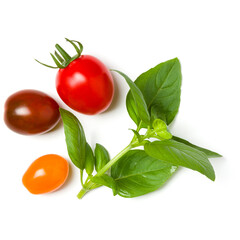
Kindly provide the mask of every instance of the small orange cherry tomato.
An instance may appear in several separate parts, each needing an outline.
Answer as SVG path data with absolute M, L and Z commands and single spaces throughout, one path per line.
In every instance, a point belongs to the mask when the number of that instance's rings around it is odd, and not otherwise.
M 67 160 L 58 155 L 53 154 L 49 154 L 41 157 L 35 160 L 29 167 L 23 176 L 22 180 L 23 184 L 28 190 L 31 194 L 41 194 L 51 192 L 59 188 L 64 183 L 67 178 L 69 170 L 69 166 Z

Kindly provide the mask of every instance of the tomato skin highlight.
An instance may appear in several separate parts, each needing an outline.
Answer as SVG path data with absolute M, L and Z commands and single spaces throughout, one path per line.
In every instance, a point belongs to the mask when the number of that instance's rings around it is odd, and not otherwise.
M 42 194 L 51 192 L 56 190 L 62 186 L 66 180 L 68 176 L 69 170 L 69 166 L 67 160 L 58 155 L 54 154 L 49 154 L 41 157 L 35 160 L 29 167 L 23 176 L 22 181 L 23 184 L 31 194 Z
M 110 72 L 107 68 L 101 61 L 94 57 L 89 55 L 82 55 L 72 62 L 64 69 L 59 69 L 56 79 L 56 88 L 59 95 L 62 100 L 71 108 L 81 113 L 91 115 L 97 114 L 102 112 L 106 110 L 110 105 L 112 101 L 114 93 L 114 86 L 112 77 Z
M 6 125 L 12 130 L 20 134 L 26 135 L 41 134 L 46 132 L 52 129 L 57 124 L 60 119 L 59 106 L 57 102 L 52 98 L 46 94 L 42 92 L 35 90 L 23 90 L 15 93 L 8 97 L 5 103 L 4 120 Z

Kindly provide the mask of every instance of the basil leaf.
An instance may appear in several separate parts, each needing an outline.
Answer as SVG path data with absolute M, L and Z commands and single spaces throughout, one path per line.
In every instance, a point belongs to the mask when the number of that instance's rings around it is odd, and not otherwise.
M 95 153 L 95 160 L 96 158 L 95 167 L 97 172 L 110 161 L 109 153 L 108 152 L 102 145 L 98 144 L 96 144 Z
M 206 155 L 206 154 L 200 151 L 185 144 L 172 140 L 166 140 L 162 141 L 157 141 L 150 143 L 145 143 L 144 148 L 145 152 L 150 156 L 177 166 L 181 166 L 195 170 L 203 174 L 213 181 L 215 180 L 215 174 L 213 168 Z
M 155 119 L 152 124 L 153 129 L 156 131 L 163 131 L 167 130 L 167 126 L 165 122 L 163 120 L 159 119 Z
M 189 146 L 199 150 L 203 152 L 208 156 L 206 157 L 213 158 L 221 157 L 223 156 L 219 154 L 210 150 L 197 146 L 191 143 L 184 139 L 174 136 L 172 136 L 172 139 L 178 142 L 184 143 L 185 144 Z
M 70 112 L 61 108 L 59 110 L 60 112 L 64 127 L 65 137 L 69 156 L 74 165 L 82 170 L 84 169 L 85 158 L 86 144 L 86 140 L 84 131 L 82 126 L 78 119 Z
M 137 138 L 139 143 L 143 141 L 143 136 L 138 133 L 140 132 L 137 132 L 137 131 L 133 129 L 128 129 L 131 130 L 134 134 L 136 138 Z
M 85 165 L 85 169 L 88 175 L 91 175 L 94 169 L 95 161 L 95 159 L 92 149 L 88 143 L 86 143 L 86 152 Z
M 148 125 L 150 124 L 150 117 L 146 103 L 143 95 L 139 88 L 136 85 L 128 76 L 121 72 L 117 70 L 113 70 L 120 74 L 121 76 L 125 78 L 126 81 L 130 88 L 131 93 L 134 101 L 133 101 L 136 107 L 135 108 L 134 114 L 138 117 L 145 123 Z
M 141 119 L 138 115 L 138 113 L 136 105 L 133 97 L 132 96 L 132 93 L 131 95 L 129 93 L 131 93 L 131 89 L 128 94 L 127 93 L 126 103 L 126 107 L 129 115 L 136 124 L 138 126 L 141 120 Z M 145 128 L 147 128 L 148 124 L 145 124 Z M 130 98 L 129 96 L 130 96 L 131 96 Z
M 171 133 L 169 132 L 168 131 L 166 123 L 163 120 L 159 119 L 155 119 L 152 124 L 153 130 L 154 128 L 155 134 L 158 136 L 154 136 L 157 138 L 161 140 L 167 139 L 171 139 L 172 137 Z
M 165 121 L 168 125 L 172 122 L 176 115 L 178 111 L 180 103 L 181 83 L 181 69 L 179 60 L 176 58 L 171 60 L 161 63 L 153 68 L 142 74 L 136 79 L 135 83 L 141 91 L 144 97 L 147 104 L 148 109 L 153 119 L 159 118 Z M 128 112 L 133 121 L 137 124 L 140 122 L 139 118 L 136 118 L 135 108 L 132 102 L 133 97 L 131 91 L 129 91 L 126 101 Z
M 114 197 L 118 192 L 117 188 L 118 189 L 116 181 L 110 176 L 106 174 L 101 175 L 103 176 L 95 176 L 91 178 L 91 181 L 98 184 L 103 185 L 112 189 Z
M 177 167 L 173 166 L 172 165 L 151 157 L 142 150 L 131 150 L 121 157 L 116 164 L 113 165 L 111 169 L 111 175 L 115 180 L 118 186 L 118 195 L 123 197 L 130 198 L 140 196 L 156 190 L 164 184 L 172 175 L 176 171 Z

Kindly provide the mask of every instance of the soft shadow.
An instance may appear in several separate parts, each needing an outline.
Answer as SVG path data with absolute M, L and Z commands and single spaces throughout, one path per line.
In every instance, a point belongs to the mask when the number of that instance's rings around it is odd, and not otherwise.
M 178 113 L 173 120 L 169 125 L 169 130 L 172 130 L 174 127 L 176 123 L 176 119 L 178 115 Z
M 62 119 L 61 121 L 61 117 L 59 121 L 54 128 L 47 132 L 49 133 L 55 131 L 56 131 L 61 128 L 62 128 L 63 124 Z
M 70 163 L 69 164 L 69 169 L 68 176 L 65 182 L 59 189 L 62 189 L 69 185 L 73 175 L 72 167 Z
M 120 95 L 119 92 L 120 94 L 119 87 L 118 82 L 117 82 L 115 77 L 112 74 L 114 85 L 114 94 L 113 99 L 111 104 L 108 108 L 107 110 L 100 114 L 109 113 L 107 112 L 114 110 L 112 109 L 116 108 L 119 103 L 119 99 Z

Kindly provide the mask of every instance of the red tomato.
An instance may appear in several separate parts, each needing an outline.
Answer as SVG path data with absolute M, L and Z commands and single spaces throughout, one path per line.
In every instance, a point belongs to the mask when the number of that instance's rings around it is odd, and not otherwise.
M 69 166 L 67 160 L 66 160 L 60 156 L 53 154 L 49 154 L 41 157 L 35 160 L 29 167 L 23 176 L 22 181 L 24 185 L 30 193 L 37 194 L 41 194 L 51 192 L 59 188 L 64 183 L 67 178 L 69 170 Z
M 34 134 L 38 134 L 46 132 L 53 128 L 58 122 L 60 118 L 59 107 L 56 101 L 44 93 L 39 91 L 33 90 L 22 90 L 11 95 L 6 101 L 5 105 L 4 120 L 7 126 L 12 130 L 18 133 L 27 135 Z
M 114 91 L 114 86 L 112 77 L 109 71 L 103 63 L 96 58 L 92 56 L 86 55 L 82 55 L 73 61 L 65 68 L 59 69 L 56 80 L 56 85 L 57 91 L 62 100 L 71 108 L 81 113 L 87 114 L 91 115 L 100 113 L 107 109 L 111 103 L 113 97 Z

